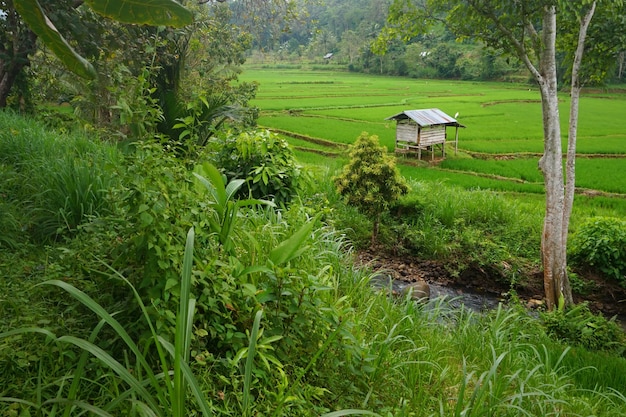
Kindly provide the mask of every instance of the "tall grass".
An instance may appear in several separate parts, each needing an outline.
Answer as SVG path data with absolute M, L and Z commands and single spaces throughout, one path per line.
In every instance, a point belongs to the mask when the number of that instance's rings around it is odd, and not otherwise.
M 49 415 L 200 415 L 336 416 L 347 415 L 416 416 L 530 416 L 621 415 L 626 407 L 622 359 L 564 346 L 547 337 L 541 323 L 516 304 L 483 314 L 454 308 L 440 299 L 421 304 L 371 287 L 374 270 L 358 266 L 344 225 L 364 230 L 369 220 L 340 205 L 331 180 L 335 167 L 317 164 L 317 186 L 288 208 L 255 210 L 242 207 L 229 234 L 233 251 L 219 251 L 207 219 L 213 209 L 187 184 L 181 198 L 169 193 L 181 183 L 164 184 L 159 193 L 182 199 L 158 207 L 166 257 L 171 263 L 153 265 L 155 273 L 167 278 L 162 292 L 152 292 L 151 305 L 130 286 L 124 286 L 139 307 L 133 310 L 125 298 L 109 311 L 77 287 L 84 281 L 97 288 L 97 298 L 115 297 L 113 282 L 139 282 L 143 277 L 124 256 L 115 260 L 118 271 L 90 266 L 81 258 L 93 251 L 108 253 L 122 240 L 135 238 L 137 230 L 113 229 L 121 235 L 103 234 L 96 238 L 78 233 L 62 245 L 51 241 L 51 251 L 28 254 L 29 247 L 0 252 L 0 265 L 9 272 L 0 283 L 0 309 L 8 318 L 0 323 L 0 363 L 2 367 L 0 414 Z M 389 217 L 389 236 L 393 236 L 394 216 L 409 221 L 407 229 L 425 250 L 472 254 L 470 261 L 495 261 L 525 255 L 538 245 L 541 211 L 532 205 L 484 191 L 469 191 L 429 182 L 413 182 L 413 190 Z M 182 249 L 168 233 L 188 223 L 196 224 L 201 245 L 194 246 L 195 268 L 191 268 L 191 233 Z M 101 321 L 69 335 L 57 337 L 60 329 L 78 327 L 87 315 Z M 12 339 L 29 333 L 21 327 L 47 327 L 44 338 Z M 136 337 L 128 329 L 143 321 L 145 332 Z M 53 285 L 29 288 L 36 278 Z M 52 251 L 62 252 L 65 256 L 50 260 Z M 165 309 L 167 301 L 177 306 L 176 310 Z M 139 312 L 138 317 L 128 317 L 127 310 Z M 174 333 L 163 327 L 174 322 Z M 188 219 L 178 209 L 191 211 Z
M 80 224 L 100 215 L 106 214 L 112 210 L 112 203 L 108 198 L 110 192 L 116 183 L 116 172 L 119 156 L 115 148 L 97 143 L 81 135 L 62 135 L 45 130 L 38 122 L 15 115 L 9 112 L 1 112 L 0 117 L 0 162 L 13 169 L 14 174 L 11 182 L 5 192 L 10 193 L 21 205 L 22 210 L 28 213 L 29 223 L 25 225 L 37 240 L 46 241 L 56 238 L 61 235 L 74 232 Z
M 191 288 L 194 232 L 192 228 L 187 236 L 181 280 L 181 294 L 174 343 L 166 340 L 157 333 L 149 313 L 136 290 L 125 278 L 115 271 L 112 272 L 126 283 L 132 291 L 150 330 L 148 341 L 142 346 L 136 343 L 121 323 L 91 297 L 72 285 L 57 279 L 43 283 L 61 288 L 98 316 L 102 320 L 87 339 L 69 335 L 57 337 L 46 329 L 23 328 L 0 333 L 0 340 L 16 335 L 28 333 L 41 333 L 61 344 L 73 345 L 90 354 L 106 369 L 117 376 L 118 380 L 112 380 L 115 385 L 124 383 L 127 387 L 117 386 L 119 390 L 114 398 L 80 399 L 78 388 L 85 383 L 99 385 L 96 376 L 87 374 L 87 356 L 82 355 L 69 379 L 71 383 L 67 388 L 63 382 L 59 385 L 56 398 L 34 402 L 29 400 L 10 397 L 0 397 L 0 402 L 21 403 L 44 415 L 54 415 L 59 404 L 65 405 L 65 416 L 71 415 L 80 409 L 102 416 L 107 416 L 130 411 L 145 416 L 167 416 L 178 417 L 189 416 L 190 410 L 187 405 L 188 386 L 195 399 L 198 410 L 205 416 L 213 415 L 210 406 L 189 366 L 189 359 L 193 317 L 195 309 L 195 299 L 191 297 Z M 94 343 L 104 323 L 110 326 L 131 354 L 131 358 L 126 356 L 126 363 L 120 363 L 119 353 L 108 352 Z M 149 362 L 149 355 L 153 345 L 158 355 L 157 369 Z

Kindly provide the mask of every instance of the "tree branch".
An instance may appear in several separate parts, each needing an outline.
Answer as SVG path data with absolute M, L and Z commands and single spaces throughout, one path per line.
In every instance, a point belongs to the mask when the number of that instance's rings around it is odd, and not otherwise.
M 511 44 L 516 52 L 518 57 L 526 66 L 535 78 L 540 82 L 543 78 L 538 70 L 530 59 L 529 55 L 523 42 L 523 40 L 520 42 L 512 31 L 505 25 L 501 21 L 493 9 L 481 10 L 481 9 L 477 1 L 469 0 L 468 3 L 476 12 L 493 22 Z M 531 36 L 538 37 L 537 31 L 533 28 L 531 24 L 527 19 L 526 23 L 527 29 L 532 28 Z

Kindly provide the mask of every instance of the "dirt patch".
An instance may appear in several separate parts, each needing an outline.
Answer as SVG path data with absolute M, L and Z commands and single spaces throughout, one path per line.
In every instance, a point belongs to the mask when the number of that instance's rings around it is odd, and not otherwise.
M 587 301 L 593 311 L 599 311 L 608 316 L 618 316 L 623 323 L 626 323 L 626 289 L 615 281 L 607 279 L 592 271 L 587 270 L 577 271 L 580 277 L 586 282 L 585 289 L 582 294 L 573 293 L 575 302 L 580 302 Z
M 528 274 L 525 280 L 511 288 L 509 284 L 498 280 L 488 271 L 477 269 L 468 269 L 458 276 L 453 276 L 446 270 L 445 265 L 441 262 L 410 257 L 399 257 L 387 254 L 374 250 L 368 250 L 357 253 L 357 261 L 359 265 L 367 265 L 374 271 L 382 270 L 394 279 L 407 282 L 414 282 L 423 280 L 431 284 L 435 284 L 474 293 L 486 294 L 505 299 L 512 288 L 524 304 L 531 308 L 538 308 L 543 306 L 544 293 L 542 272 L 538 270 L 532 271 Z M 574 293 L 575 303 L 588 302 L 591 310 L 596 312 L 600 312 L 609 317 L 617 316 L 622 322 L 626 322 L 626 289 L 615 282 L 609 281 L 590 271 L 580 271 L 579 275 L 585 283 L 585 289 L 580 293 Z

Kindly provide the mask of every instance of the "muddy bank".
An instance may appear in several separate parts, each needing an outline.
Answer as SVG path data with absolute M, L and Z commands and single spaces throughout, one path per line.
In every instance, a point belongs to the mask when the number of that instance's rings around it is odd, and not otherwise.
M 509 292 L 513 289 L 523 304 L 532 309 L 542 308 L 544 295 L 542 271 L 532 271 L 525 280 L 512 288 L 507 283 L 501 282 L 482 271 L 474 270 L 466 272 L 457 277 L 452 277 L 441 262 L 408 257 L 401 258 L 371 251 L 362 251 L 357 254 L 357 264 L 367 265 L 374 271 L 379 271 L 394 279 L 392 283 L 400 293 L 404 285 L 421 280 L 425 281 L 431 286 L 431 299 L 441 295 L 460 298 L 463 303 L 475 310 L 497 307 L 498 302 L 507 300 Z M 578 272 L 586 283 L 584 293 L 574 293 L 575 302 L 588 302 L 592 311 L 600 312 L 608 317 L 617 316 L 622 322 L 626 322 L 626 289 L 616 283 L 608 281 L 588 271 Z M 375 286 L 385 286 L 384 280 L 379 279 Z

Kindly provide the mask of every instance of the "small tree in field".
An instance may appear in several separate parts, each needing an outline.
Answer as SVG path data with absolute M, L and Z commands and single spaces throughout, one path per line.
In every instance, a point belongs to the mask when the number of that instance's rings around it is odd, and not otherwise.
M 343 169 L 342 173 L 334 179 L 338 193 L 343 196 L 347 204 L 357 207 L 361 211 L 372 218 L 374 222 L 371 243 L 375 244 L 378 232 L 381 214 L 388 210 L 389 205 L 408 192 L 408 186 L 397 170 L 394 156 L 387 155 L 385 147 L 379 145 L 377 135 L 370 136 L 364 131 L 350 148 L 350 161 Z

